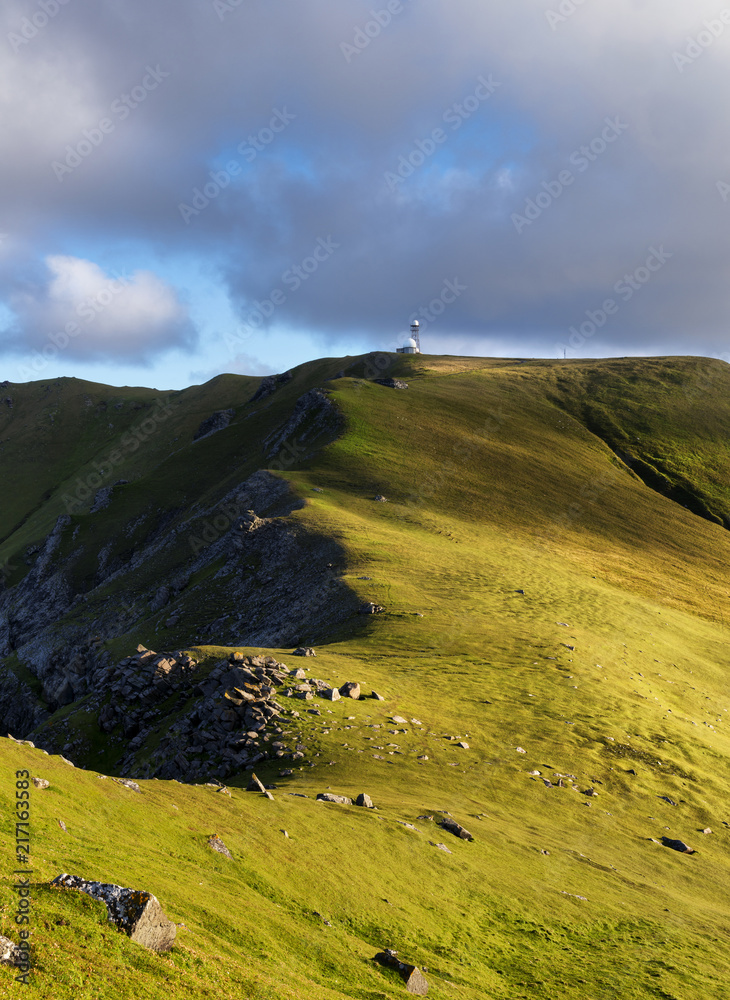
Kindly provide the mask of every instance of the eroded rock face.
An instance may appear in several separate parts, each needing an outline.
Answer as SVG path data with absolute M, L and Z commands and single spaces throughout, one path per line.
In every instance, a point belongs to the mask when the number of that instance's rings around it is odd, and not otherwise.
M 341 551 L 335 539 L 316 536 L 288 516 L 304 503 L 292 494 L 287 483 L 262 469 L 233 489 L 209 509 L 196 509 L 195 516 L 170 530 L 156 528 L 123 564 L 119 555 L 100 562 L 96 586 L 102 589 L 111 578 L 123 585 L 113 599 L 98 601 L 95 589 L 78 596 L 69 584 L 78 555 L 72 544 L 75 527 L 63 516 L 40 548 L 37 561 L 26 578 L 13 588 L 0 590 L 0 656 L 16 652 L 21 663 L 39 680 L 40 694 L 6 668 L 0 668 L 0 731 L 26 736 L 57 709 L 90 694 L 93 707 L 101 708 L 107 693 L 109 659 L 103 641 L 131 631 L 137 624 L 155 614 L 154 628 L 174 626 L 183 621 L 199 642 L 211 641 L 226 646 L 296 647 L 305 638 L 311 642 L 356 613 L 358 600 L 340 577 Z M 197 621 L 198 594 L 209 584 L 189 582 L 213 563 L 223 564 L 215 576 L 227 579 L 226 599 L 216 620 Z M 170 556 L 182 533 L 190 552 L 189 560 L 164 579 L 155 578 L 153 570 Z M 97 617 L 82 627 L 63 617 L 75 602 L 88 600 Z M 137 736 L 134 720 L 124 724 L 124 735 L 131 740 Z M 127 691 L 122 700 L 134 700 L 134 692 Z M 98 635 L 89 639 L 90 626 Z M 106 723 L 120 721 L 109 716 Z
M 284 468 L 307 458 L 325 443 L 325 439 L 334 437 L 339 431 L 344 421 L 341 414 L 329 397 L 329 390 L 313 389 L 299 398 L 291 416 L 283 428 L 269 435 L 264 442 L 266 457 L 272 459 L 279 458 Z
M 108 884 L 85 880 L 79 877 L 63 873 L 52 881 L 51 885 L 83 892 L 106 904 L 110 922 L 137 943 L 152 950 L 160 952 L 172 949 L 176 934 L 176 925 L 167 919 L 157 898 L 149 892 L 131 889 L 112 884 Z
M 235 414 L 235 409 L 227 409 L 220 411 L 216 411 L 208 418 L 201 423 L 193 438 L 195 442 L 214 433 L 228 427 Z

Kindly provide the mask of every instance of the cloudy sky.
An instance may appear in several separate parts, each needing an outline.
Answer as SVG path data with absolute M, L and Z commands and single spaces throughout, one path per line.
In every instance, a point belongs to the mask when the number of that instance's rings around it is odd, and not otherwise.
M 529 357 L 700 354 L 730 359 L 727 320 L 730 313 L 730 9 L 709 0 L 234 0 L 6 0 L 0 9 L 0 142 L 0 378 L 18 382 L 67 374 L 110 383 L 180 387 L 228 371 L 264 375 L 313 358 L 396 348 L 413 317 L 420 319 L 427 352 Z

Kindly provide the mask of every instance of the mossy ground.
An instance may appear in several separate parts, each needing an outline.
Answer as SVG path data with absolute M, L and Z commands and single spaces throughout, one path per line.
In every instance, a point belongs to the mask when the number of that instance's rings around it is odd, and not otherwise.
M 730 784 L 727 530 L 653 491 L 616 456 L 617 440 L 640 438 L 642 461 L 661 455 L 664 470 L 678 469 L 720 517 L 730 504 L 728 366 L 696 358 L 524 364 L 476 359 L 403 358 L 392 369 L 411 383 L 403 392 L 354 378 L 329 383 L 348 423 L 345 435 L 286 478 L 308 503 L 291 517 L 338 540 L 347 554 L 346 581 L 363 599 L 384 605 L 385 612 L 346 626 L 305 665 L 316 676 L 379 691 L 386 701 L 339 702 L 286 724 L 310 749 L 311 762 L 284 779 L 272 763 L 259 776 L 278 785 L 273 802 L 243 790 L 248 775 L 229 781 L 232 795 L 171 782 L 143 781 L 141 795 L 34 750 L 0 740 L 2 809 L 9 818 L 14 770 L 25 766 L 52 785 L 33 794 L 35 996 L 44 997 L 390 998 L 404 995 L 403 983 L 369 961 L 384 946 L 427 968 L 433 997 L 725 1000 L 730 972 Z M 181 928 L 172 954 L 152 956 L 110 929 L 102 905 L 46 886 L 61 871 L 151 890 Z M 12 840 L 8 818 L 2 839 L 5 856 L 0 933 L 12 934 Z M 315 803 L 318 791 L 372 795 L 378 811 Z M 436 827 L 440 810 L 448 811 L 476 837 L 469 844 Z M 688 857 L 659 846 L 662 836 L 685 840 L 698 850 Z M 216 832 L 235 855 L 231 862 L 205 847 Z M 0 996 L 14 994 L 13 972 L 0 969 Z M 566 787 L 545 787 L 562 773 Z M 155 649 L 154 634 L 136 638 Z M 212 661 L 225 650 L 202 649 Z M 287 663 L 290 650 L 271 651 Z

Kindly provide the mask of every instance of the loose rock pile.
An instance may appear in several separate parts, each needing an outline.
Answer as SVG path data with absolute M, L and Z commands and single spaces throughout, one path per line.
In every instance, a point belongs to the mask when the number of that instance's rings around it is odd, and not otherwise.
M 106 668 L 101 677 L 101 684 L 112 693 L 110 701 L 101 707 L 98 716 L 99 726 L 103 732 L 111 732 L 121 723 L 124 738 L 133 738 L 130 749 L 137 749 L 151 729 L 145 728 L 156 716 L 155 706 L 169 697 L 171 693 L 183 687 L 189 687 L 197 665 L 195 661 L 187 655 L 180 653 L 159 655 L 139 645 L 136 655 L 124 659 L 118 664 Z
M 99 724 L 104 732 L 112 732 L 119 724 L 128 743 L 128 753 L 119 765 L 122 775 L 134 768 L 140 776 L 192 781 L 214 777 L 221 779 L 269 759 L 303 760 L 307 747 L 287 739 L 278 721 L 285 710 L 276 700 L 277 689 L 287 697 L 310 701 L 316 697 L 336 700 L 341 697 L 359 698 L 361 688 L 353 681 L 338 689 L 319 679 L 308 679 L 303 667 L 291 670 L 271 656 L 246 656 L 239 652 L 218 663 L 203 677 L 196 661 L 183 653 L 159 654 L 140 646 L 136 654 L 107 669 L 104 680 L 111 691 L 111 700 L 99 711 Z M 135 762 L 146 741 L 165 725 L 166 732 L 142 769 Z M 166 726 L 165 718 L 175 714 L 175 723 Z M 192 706 L 185 712 L 189 700 Z

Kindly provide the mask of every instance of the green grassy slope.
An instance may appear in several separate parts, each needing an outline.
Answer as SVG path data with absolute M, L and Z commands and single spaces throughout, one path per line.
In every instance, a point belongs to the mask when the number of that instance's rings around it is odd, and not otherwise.
M 307 664 L 313 675 L 378 690 L 386 701 L 338 702 L 318 716 L 288 717 L 286 725 L 312 748 L 311 763 L 284 779 L 271 764 L 260 775 L 277 784 L 274 803 L 244 790 L 247 774 L 229 781 L 232 796 L 172 782 L 142 782 L 142 796 L 25 747 L 0 740 L 2 813 L 8 815 L 14 769 L 26 766 L 52 784 L 33 794 L 35 994 L 42 997 L 398 997 L 404 985 L 368 960 L 385 946 L 427 969 L 431 997 L 725 1000 L 730 972 L 729 651 L 727 640 L 729 535 L 724 527 L 654 489 L 616 453 L 662 468 L 722 521 L 730 504 L 729 368 L 698 358 L 556 363 L 398 357 L 392 371 L 410 381 L 400 392 L 354 377 L 328 383 L 348 423 L 345 435 L 285 476 L 307 503 L 290 517 L 338 540 L 346 555 L 346 581 L 362 598 L 385 606 L 355 633 L 345 628 Z M 151 889 L 182 928 L 171 956 L 149 955 L 107 927 L 102 906 L 45 887 L 61 871 Z M 216 489 L 213 461 L 224 472 L 242 442 L 237 424 L 211 439 L 220 450 L 204 470 L 187 465 L 195 490 Z M 12 934 L 11 841 L 5 827 L 0 933 Z M 268 401 L 283 408 L 315 382 L 343 366 L 337 359 L 298 373 L 290 395 Z M 373 796 L 378 812 L 313 802 L 325 790 Z M 446 810 L 476 837 L 466 844 L 434 824 Z M 235 856 L 232 863 L 205 848 L 209 835 L 218 832 Z M 656 843 L 664 836 L 686 840 L 698 853 L 683 856 Z M 12 972 L 0 969 L 0 996 L 13 994 Z

